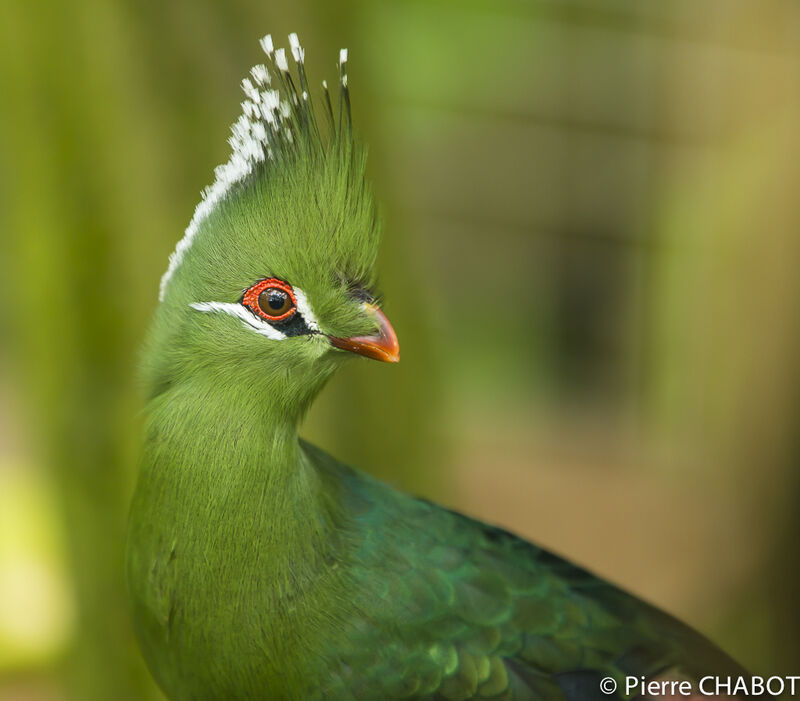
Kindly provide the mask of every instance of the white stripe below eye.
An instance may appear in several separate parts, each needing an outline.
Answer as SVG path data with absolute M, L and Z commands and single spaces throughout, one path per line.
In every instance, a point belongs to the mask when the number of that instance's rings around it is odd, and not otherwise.
M 237 303 L 203 302 L 199 303 L 191 303 L 190 306 L 196 310 L 204 312 L 221 312 L 240 319 L 243 323 L 243 325 L 273 340 L 282 340 L 287 337 L 268 323 L 257 317 L 242 305 Z

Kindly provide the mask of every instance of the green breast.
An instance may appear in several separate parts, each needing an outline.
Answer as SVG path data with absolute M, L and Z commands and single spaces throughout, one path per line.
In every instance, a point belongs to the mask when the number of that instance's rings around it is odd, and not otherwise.
M 193 452 L 193 461 L 174 459 L 187 453 L 153 440 L 148 447 L 131 511 L 127 557 L 127 574 L 139 642 L 153 675 L 171 699 L 293 698 L 317 674 L 323 673 L 318 642 L 331 640 L 338 625 L 327 601 L 341 597 L 345 568 L 336 566 L 345 543 L 342 516 L 333 517 L 326 505 L 338 491 L 334 484 L 322 485 L 318 474 L 298 452 L 283 450 L 278 454 L 263 445 L 249 449 L 247 456 L 229 452 L 226 460 L 212 460 L 211 453 Z

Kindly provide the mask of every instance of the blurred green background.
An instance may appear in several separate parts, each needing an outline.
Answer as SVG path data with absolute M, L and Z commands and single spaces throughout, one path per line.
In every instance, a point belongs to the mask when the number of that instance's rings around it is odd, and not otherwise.
M 382 256 L 382 286 L 404 353 L 399 367 L 356 361 L 324 391 L 303 432 L 339 457 L 406 488 L 512 529 L 565 554 L 688 620 L 759 673 L 800 673 L 800 511 L 800 187 L 800 5 L 762 0 L 674 0 L 668 3 L 576 0 L 296 0 L 292 2 L 93 0 L 70 3 L 4 0 L 0 13 L 0 700 L 159 699 L 135 650 L 121 572 L 126 513 L 136 471 L 140 409 L 136 377 L 138 347 L 156 302 L 159 276 L 216 164 L 227 159 L 227 127 L 239 115 L 239 81 L 259 58 L 258 36 L 299 31 L 312 79 L 333 78 L 338 47 L 349 46 L 354 116 L 371 148 L 371 172 L 384 205 L 387 230 Z

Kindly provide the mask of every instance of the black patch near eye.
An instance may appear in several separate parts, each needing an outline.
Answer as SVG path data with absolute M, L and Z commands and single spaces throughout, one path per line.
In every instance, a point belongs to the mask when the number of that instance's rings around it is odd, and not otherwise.
M 304 335 L 310 335 L 316 332 L 309 328 L 302 316 L 302 314 L 298 312 L 285 321 L 279 322 L 268 321 L 269 324 L 288 337 Z

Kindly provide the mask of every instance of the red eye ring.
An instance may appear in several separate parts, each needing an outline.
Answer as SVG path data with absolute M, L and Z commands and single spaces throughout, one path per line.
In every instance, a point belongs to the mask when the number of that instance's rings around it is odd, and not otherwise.
M 243 294 L 242 303 L 248 309 L 262 318 L 272 322 L 283 321 L 289 318 L 295 314 L 297 310 L 297 301 L 291 286 L 285 282 L 276 278 L 269 278 L 259 281 L 252 286 Z M 275 289 L 279 290 L 287 295 L 291 303 L 290 308 L 286 311 L 276 315 L 266 313 L 259 303 L 259 297 L 265 290 Z

